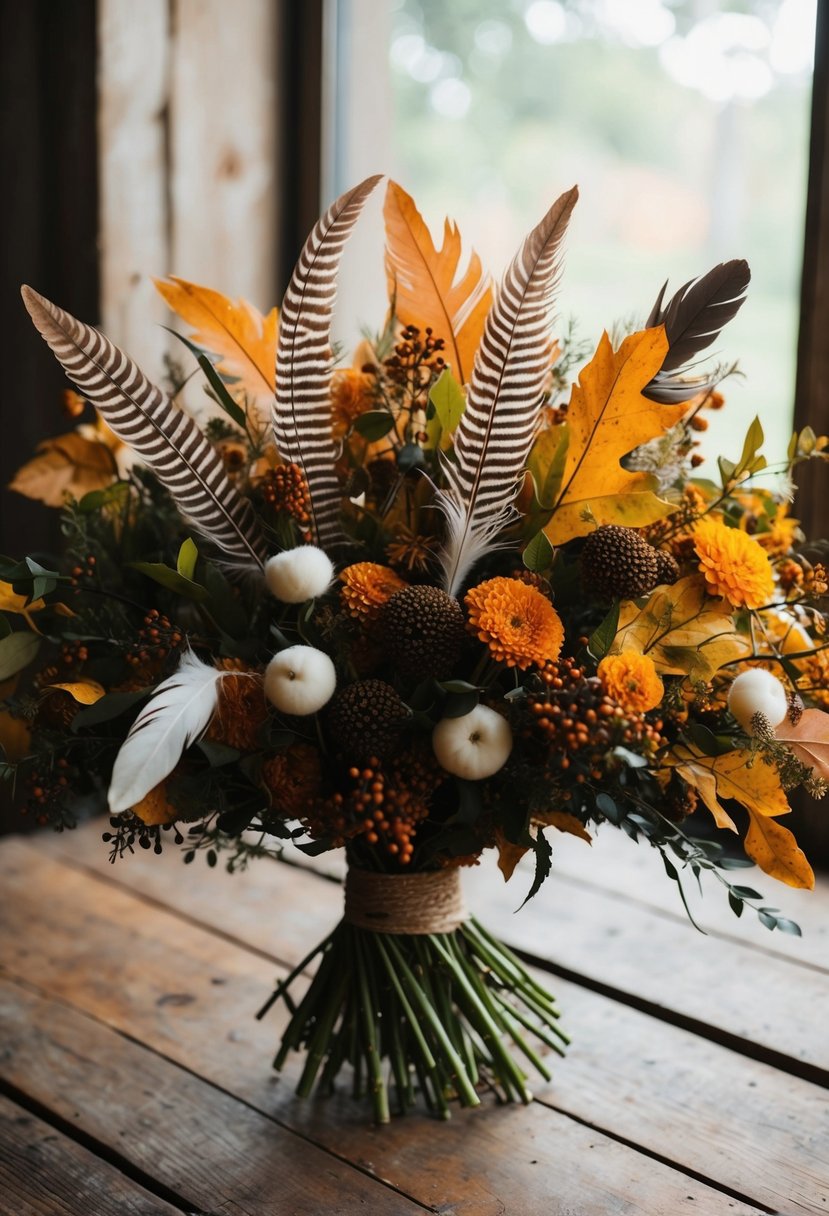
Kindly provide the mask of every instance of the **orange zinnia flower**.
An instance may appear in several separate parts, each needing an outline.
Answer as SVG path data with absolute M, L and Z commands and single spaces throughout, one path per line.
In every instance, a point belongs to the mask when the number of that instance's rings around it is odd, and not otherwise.
M 487 646 L 494 658 L 510 667 L 525 669 L 533 665 L 541 666 L 559 656 L 563 640 L 563 627 L 559 616 L 548 599 L 534 587 L 516 579 L 505 577 L 496 577 L 479 584 L 467 593 L 465 601 L 469 614 L 468 628 Z
M 725 598 L 733 607 L 759 608 L 772 598 L 774 588 L 773 575 L 767 554 L 756 540 L 740 530 L 712 520 L 703 520 L 693 531 L 694 545 L 709 592 L 712 596 Z
M 409 585 L 390 568 L 373 562 L 362 562 L 348 566 L 338 575 L 343 584 L 342 598 L 346 608 L 351 616 L 365 623 L 377 618 L 380 609 L 395 593 Z
M 607 694 L 629 713 L 644 713 L 660 704 L 664 694 L 664 686 L 657 672 L 653 661 L 649 656 L 634 652 L 625 652 L 621 654 L 606 656 L 598 665 L 597 673 Z

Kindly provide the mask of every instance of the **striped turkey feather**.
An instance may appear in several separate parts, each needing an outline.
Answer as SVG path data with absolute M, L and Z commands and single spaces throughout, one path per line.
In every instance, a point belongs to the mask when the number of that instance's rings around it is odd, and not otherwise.
M 330 331 L 339 262 L 347 240 L 365 202 L 382 176 L 370 177 L 335 201 L 319 220 L 305 243 L 285 294 L 281 310 L 277 352 L 276 393 L 273 415 L 274 438 L 282 458 L 301 467 L 310 494 L 312 530 L 317 544 L 324 548 L 340 544 L 343 538 L 340 521 L 341 487 L 334 467 L 339 453 L 333 436 L 329 386 L 333 370 Z
M 561 270 L 560 249 L 569 219 L 578 197 L 576 186 L 561 196 L 525 240 L 507 271 L 489 315 L 475 360 L 465 409 L 455 435 L 454 458 L 443 463 L 447 486 L 435 499 L 447 518 L 446 538 L 441 555 L 446 591 L 456 595 L 475 562 L 499 546 L 500 533 L 518 516 L 514 504 L 538 424 L 545 378 L 548 372 L 552 298 Z
M 84 324 L 25 285 L 20 290 L 32 320 L 72 382 L 93 405 L 113 432 L 131 447 L 169 491 L 182 515 L 221 550 L 223 560 L 229 565 L 244 568 L 262 568 L 266 554 L 264 542 L 251 504 L 236 491 L 227 477 L 220 457 L 191 418 L 173 406 L 166 394 L 148 380 L 134 362 L 97 330 Z

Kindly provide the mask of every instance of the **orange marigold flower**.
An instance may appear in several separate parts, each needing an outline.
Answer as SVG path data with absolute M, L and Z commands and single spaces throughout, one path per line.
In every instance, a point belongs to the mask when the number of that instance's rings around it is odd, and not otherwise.
M 541 666 L 559 656 L 564 636 L 561 619 L 548 598 L 535 587 L 517 579 L 506 577 L 496 577 L 485 581 L 467 592 L 465 601 L 469 614 L 468 629 L 487 645 L 494 658 L 510 667 L 525 669 L 533 665 Z
M 287 818 L 297 818 L 306 813 L 312 801 L 319 793 L 321 782 L 321 770 L 319 754 L 315 747 L 302 743 L 296 743 L 265 761 L 262 767 L 262 780 L 267 790 L 273 808 Z
M 343 584 L 342 597 L 345 607 L 351 616 L 365 623 L 377 618 L 380 608 L 397 592 L 409 585 L 390 568 L 373 562 L 362 562 L 348 566 L 340 573 L 339 577 Z
M 723 524 L 712 520 L 704 520 L 695 527 L 693 534 L 694 545 L 710 594 L 725 599 L 734 607 L 759 608 L 772 598 L 774 588 L 773 575 L 767 554 L 755 539 L 737 528 L 730 528 Z
M 634 652 L 624 652 L 617 655 L 608 655 L 599 662 L 597 672 L 606 693 L 628 713 L 643 713 L 653 709 L 661 703 L 664 693 L 663 683 L 650 656 Z
M 331 396 L 332 416 L 335 434 L 342 435 L 363 412 L 373 408 L 376 385 L 376 377 L 355 368 L 342 368 L 335 372 L 331 381 Z

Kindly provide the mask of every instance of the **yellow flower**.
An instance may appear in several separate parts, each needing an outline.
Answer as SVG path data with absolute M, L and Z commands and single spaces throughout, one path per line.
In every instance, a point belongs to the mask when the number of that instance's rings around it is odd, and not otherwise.
M 339 578 L 343 582 L 342 597 L 345 607 L 351 616 L 365 623 L 374 619 L 378 616 L 380 608 L 398 591 L 409 585 L 390 568 L 373 562 L 362 562 L 348 566 L 340 573 Z
M 525 669 L 534 664 L 540 666 L 558 657 L 563 641 L 563 628 L 561 620 L 549 600 L 536 588 L 516 579 L 496 576 L 480 584 L 468 592 L 465 601 L 469 614 L 468 628 L 488 647 L 494 658 L 510 667 Z
M 695 527 L 693 534 L 694 545 L 709 592 L 712 596 L 725 598 L 733 607 L 759 608 L 772 598 L 774 588 L 773 575 L 767 554 L 757 541 L 740 530 L 715 521 L 704 520 Z
M 790 552 L 798 540 L 802 539 L 798 520 L 792 518 L 788 515 L 789 505 L 785 503 L 780 503 L 767 531 L 757 533 L 756 538 L 759 544 L 773 557 L 782 557 Z
M 647 655 L 629 651 L 620 654 L 607 656 L 599 663 L 597 671 L 606 693 L 628 713 L 643 713 L 656 707 L 661 703 L 664 693 L 663 683 L 657 673 L 653 660 Z

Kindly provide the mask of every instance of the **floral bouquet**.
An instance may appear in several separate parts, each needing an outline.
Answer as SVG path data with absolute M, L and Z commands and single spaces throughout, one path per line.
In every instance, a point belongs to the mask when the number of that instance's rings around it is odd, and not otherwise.
M 587 356 L 570 333 L 553 337 L 551 310 L 575 188 L 559 198 L 521 246 L 495 295 L 474 253 L 460 274 L 460 234 L 448 221 L 437 249 L 410 196 L 390 182 L 385 207 L 389 312 L 381 333 L 360 343 L 352 367 L 335 366 L 329 332 L 340 254 L 376 177 L 338 199 L 310 233 L 277 318 L 176 278 L 158 288 L 186 325 L 194 372 L 171 367 L 169 396 L 105 338 L 26 287 L 22 294 L 33 321 L 77 388 L 70 409 L 96 408 L 95 420 L 49 442 L 16 477 L 14 488 L 62 506 L 66 558 L 1 559 L 4 770 L 24 811 L 61 828 L 108 804 L 111 858 L 168 844 L 232 869 L 291 844 L 310 857 L 343 848 L 347 864 L 344 919 L 273 992 L 291 1014 L 274 1065 L 304 1051 L 299 1094 L 332 1087 L 344 1064 L 380 1123 L 418 1099 L 445 1117 L 452 1099 L 474 1106 L 486 1085 L 505 1099 L 529 1100 L 526 1069 L 549 1078 L 548 1057 L 566 1044 L 552 997 L 464 908 L 459 874 L 492 848 L 506 880 L 525 853 L 535 858 L 529 899 L 549 875 L 557 832 L 587 840 L 605 822 L 660 851 L 670 881 L 716 877 L 738 917 L 748 905 L 768 928 L 799 934 L 798 926 L 729 874 L 753 863 L 791 887 L 812 886 L 811 867 L 780 820 L 794 786 L 822 795 L 829 775 L 829 669 L 820 602 L 828 580 L 789 513 L 794 465 L 826 456 L 827 443 L 808 429 L 795 436 L 771 484 L 756 419 L 736 459 L 719 458 L 718 481 L 701 476 L 697 435 L 721 404 L 722 367 L 700 375 L 697 360 L 741 306 L 750 277 L 745 261 L 730 261 L 656 302 L 641 331 L 602 339 L 571 387 L 571 373 Z M 202 431 L 177 402 L 182 381 L 200 372 L 216 409 Z M 687 823 L 701 802 L 721 830 L 744 833 L 745 857 Z

